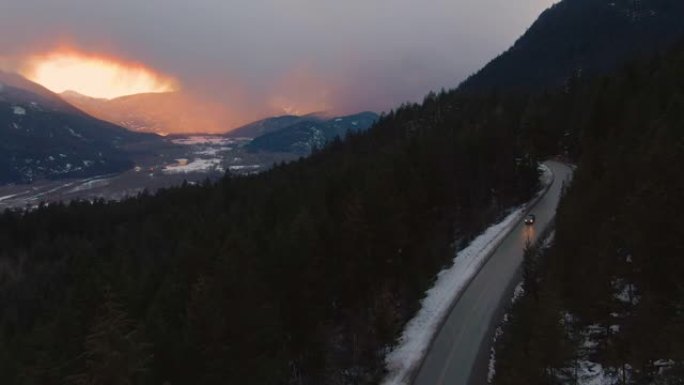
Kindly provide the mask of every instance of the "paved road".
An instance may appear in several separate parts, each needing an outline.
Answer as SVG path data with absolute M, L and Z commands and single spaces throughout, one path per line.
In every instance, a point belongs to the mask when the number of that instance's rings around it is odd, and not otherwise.
M 499 314 L 501 301 L 510 294 L 510 287 L 517 274 L 518 268 L 522 264 L 524 246 L 528 238 L 534 242 L 538 234 L 554 217 L 559 200 L 563 181 L 569 179 L 573 172 L 566 165 L 556 162 L 550 161 L 545 163 L 553 172 L 555 179 L 548 191 L 530 211 L 536 215 L 536 224 L 530 227 L 520 223 L 511 231 L 457 301 L 436 337 L 414 381 L 414 385 L 465 385 L 469 383 L 486 384 L 486 378 L 470 379 L 472 373 L 483 375 L 480 370 L 474 370 L 480 350 L 483 346 L 488 348 L 490 332 L 492 323 Z

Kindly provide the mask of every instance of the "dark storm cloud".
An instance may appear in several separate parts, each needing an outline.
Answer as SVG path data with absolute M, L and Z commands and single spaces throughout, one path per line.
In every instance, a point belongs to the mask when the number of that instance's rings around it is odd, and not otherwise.
M 384 110 L 404 101 L 421 99 L 428 90 L 453 87 L 487 61 L 510 45 L 552 0 L 219 0 L 4 0 L 0 6 L 0 53 L 10 57 L 48 49 L 58 42 L 66 41 L 84 51 L 107 54 L 138 61 L 179 79 L 184 88 L 221 100 L 250 115 L 271 114 L 289 108 L 300 111 L 325 108 L 341 113 L 367 109 Z

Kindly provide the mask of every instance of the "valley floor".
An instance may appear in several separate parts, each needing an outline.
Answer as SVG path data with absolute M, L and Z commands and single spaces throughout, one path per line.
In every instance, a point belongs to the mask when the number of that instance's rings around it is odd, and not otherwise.
M 162 146 L 157 145 L 153 148 L 134 148 L 136 167 L 123 173 L 84 178 L 55 180 L 42 180 L 29 184 L 16 184 L 0 186 L 0 210 L 18 208 L 35 208 L 42 202 L 52 202 L 95 199 L 120 200 L 128 196 L 133 196 L 145 190 L 153 192 L 159 189 L 182 184 L 185 180 L 189 183 L 198 183 L 207 179 L 216 180 L 228 172 L 239 175 L 256 173 L 266 170 L 276 163 L 296 159 L 296 155 L 283 153 L 250 153 L 242 148 L 250 139 L 238 139 L 215 136 L 178 136 L 167 138 Z

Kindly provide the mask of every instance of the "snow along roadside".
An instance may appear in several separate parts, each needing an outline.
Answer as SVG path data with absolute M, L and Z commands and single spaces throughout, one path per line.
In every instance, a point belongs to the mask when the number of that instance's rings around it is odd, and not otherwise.
M 464 290 L 502 241 L 519 222 L 526 213 L 526 209 L 534 204 L 548 191 L 548 187 L 553 183 L 553 175 L 548 167 L 543 165 L 539 167 L 542 172 L 541 181 L 543 188 L 530 203 L 516 209 L 503 220 L 493 225 L 471 242 L 469 246 L 458 252 L 453 261 L 453 265 L 439 272 L 434 286 L 426 292 L 426 295 L 421 302 L 421 308 L 415 317 L 409 321 L 404 330 L 397 346 L 385 356 L 385 365 L 388 372 L 381 384 L 386 385 L 405 385 L 410 382 L 414 373 L 420 366 L 431 344 L 433 337 L 450 311 L 452 305 L 460 296 Z

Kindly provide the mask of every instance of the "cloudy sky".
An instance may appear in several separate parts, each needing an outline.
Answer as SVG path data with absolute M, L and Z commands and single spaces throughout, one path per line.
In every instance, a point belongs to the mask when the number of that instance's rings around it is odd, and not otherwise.
M 220 103 L 230 112 L 232 125 L 257 117 L 290 111 L 301 113 L 320 110 L 343 113 L 365 110 L 384 111 L 402 102 L 420 100 L 429 90 L 455 87 L 463 79 L 512 44 L 553 0 L 182 0 L 7 0 L 0 3 L 0 58 L 5 67 L 24 65 L 26 58 L 65 49 L 130 65 L 136 63 L 150 69 L 164 79 L 171 79 L 179 89 Z

